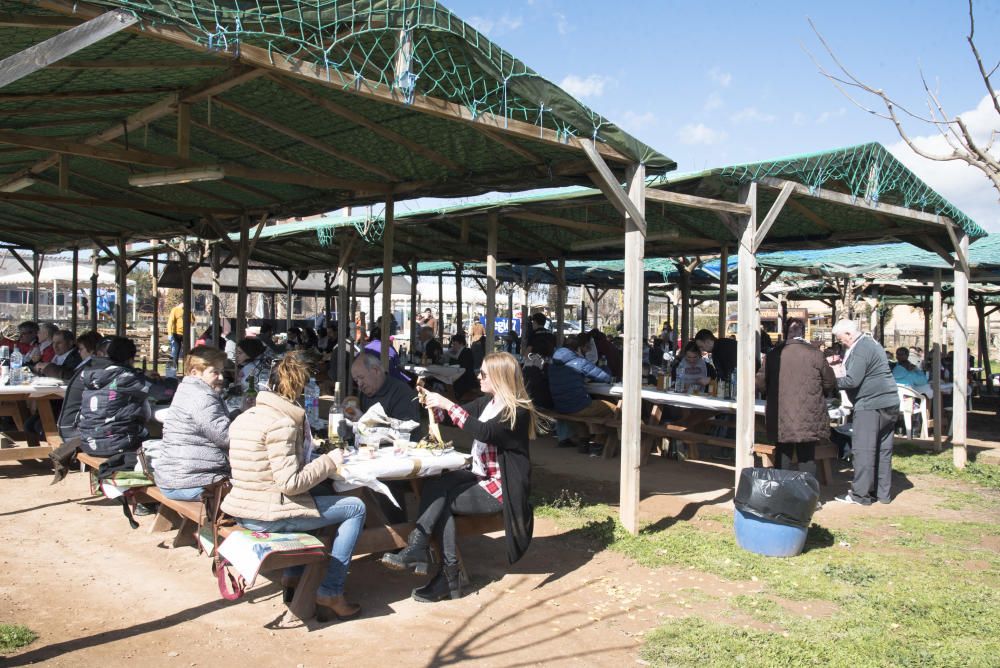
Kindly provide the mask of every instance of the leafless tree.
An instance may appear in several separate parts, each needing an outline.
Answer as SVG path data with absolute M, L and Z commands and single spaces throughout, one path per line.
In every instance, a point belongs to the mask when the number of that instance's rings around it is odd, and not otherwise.
M 899 103 L 884 90 L 868 84 L 853 74 L 838 57 L 810 19 L 809 23 L 835 67 L 833 73 L 814 57 L 818 69 L 852 102 L 862 110 L 892 122 L 904 142 L 916 153 L 928 159 L 939 161 L 962 161 L 982 171 L 991 181 L 994 187 L 1000 192 L 1000 161 L 993 149 L 999 131 L 994 128 L 986 139 L 976 139 L 961 116 L 952 116 L 945 109 L 938 92 L 931 88 L 921 69 L 921 78 L 926 97 L 927 113 L 912 111 Z M 1000 100 L 991 80 L 1000 67 L 1000 61 L 987 70 L 975 40 L 975 20 L 972 0 L 969 0 L 969 31 L 967 40 L 984 85 L 998 118 L 997 127 L 1000 127 Z M 903 122 L 906 118 L 933 126 L 947 142 L 950 150 L 939 153 L 929 151 L 917 144 L 906 130 Z M 864 100 L 874 98 L 885 110 L 867 105 Z

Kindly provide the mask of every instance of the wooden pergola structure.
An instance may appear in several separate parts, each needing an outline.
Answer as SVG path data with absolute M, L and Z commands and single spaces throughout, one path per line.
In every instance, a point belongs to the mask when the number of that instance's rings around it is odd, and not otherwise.
M 820 248 L 903 240 L 951 257 L 955 266 L 956 304 L 967 302 L 967 251 L 969 240 L 985 234 L 979 227 L 910 172 L 877 143 L 820 153 L 719 168 L 692 174 L 646 179 L 640 166 L 629 169 L 624 194 L 609 174 L 599 189 L 576 188 L 552 195 L 532 196 L 402 214 L 394 219 L 393 236 L 377 244 L 360 245 L 352 256 L 357 267 L 374 267 L 381 256 L 384 276 L 394 271 L 389 256 L 415 274 L 419 261 L 435 260 L 455 263 L 457 278 L 464 262 L 485 259 L 488 326 L 496 315 L 495 292 L 498 263 L 543 264 L 565 285 L 565 262 L 570 259 L 624 259 L 625 318 L 620 515 L 630 532 L 638 529 L 639 421 L 646 256 L 680 259 L 681 274 L 697 269 L 701 256 L 721 256 L 726 267 L 730 253 L 737 258 L 739 343 L 736 475 L 752 463 L 751 449 L 754 435 L 754 376 L 758 319 L 757 251 L 793 248 Z M 351 238 L 350 230 L 360 224 L 359 219 L 335 218 L 295 229 L 276 228 L 255 247 L 255 259 L 276 262 L 289 252 L 301 258 L 339 236 Z M 957 388 L 953 439 L 957 464 L 965 463 L 965 389 Z M 965 339 L 957 336 L 956 360 L 963 355 Z M 728 293 L 727 280 L 721 280 L 720 297 Z M 965 323 L 964 311 L 956 307 L 956 320 Z
M 3 0 L 0 4 L 0 117 L 5 118 L 0 138 L 0 244 L 39 253 L 93 247 L 95 272 L 100 253 L 116 267 L 120 287 L 137 260 L 129 256 L 129 242 L 179 238 L 172 246 L 186 274 L 208 257 L 217 271 L 234 262 L 243 278 L 263 230 L 278 219 L 314 215 L 345 206 L 377 205 L 384 210 L 379 230 L 359 230 L 308 256 L 291 253 L 284 262 L 332 268 L 340 299 L 346 299 L 347 268 L 365 240 L 385 240 L 384 264 L 392 264 L 395 201 L 426 196 L 451 197 L 598 182 L 634 220 L 642 217 L 619 184 L 626 173 L 660 173 L 674 168 L 674 162 L 637 141 L 488 40 L 437 2 L 343 0 L 321 4 L 291 2 L 246 8 L 205 2 L 106 0 Z M 211 251 L 189 238 L 221 240 Z M 245 320 L 245 299 L 239 299 L 238 328 Z

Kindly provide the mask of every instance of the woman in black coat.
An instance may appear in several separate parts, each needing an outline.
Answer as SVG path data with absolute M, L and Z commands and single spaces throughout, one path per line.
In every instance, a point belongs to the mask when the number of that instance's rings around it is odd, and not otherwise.
M 485 396 L 461 407 L 440 394 L 424 392 L 425 403 L 439 414 L 447 413 L 455 425 L 471 434 L 474 438 L 471 470 L 452 471 L 429 481 L 423 487 L 417 528 L 409 535 L 407 547 L 398 553 L 385 555 L 382 563 L 396 570 L 412 568 L 419 573 L 425 573 L 430 560 L 428 549 L 431 535 L 439 538 L 443 554 L 443 567 L 428 584 L 413 591 L 413 599 L 423 602 L 438 601 L 450 596 L 453 600 L 461 596 L 460 574 L 456 548 L 454 515 L 483 515 L 503 512 L 506 532 L 507 554 L 510 563 L 516 562 L 529 547 L 533 528 L 533 510 L 529 501 L 531 468 L 529 454 L 529 440 L 535 437 L 538 415 L 525 389 L 520 368 L 515 358 L 507 353 L 491 353 L 484 358 L 480 374 L 481 386 Z

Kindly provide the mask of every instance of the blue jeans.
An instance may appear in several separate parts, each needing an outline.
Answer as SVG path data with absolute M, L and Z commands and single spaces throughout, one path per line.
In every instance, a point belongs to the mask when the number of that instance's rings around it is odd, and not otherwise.
M 365 507 L 361 499 L 351 496 L 337 496 L 312 494 L 320 517 L 300 517 L 274 521 L 261 521 L 246 519 L 239 520 L 240 525 L 253 531 L 262 531 L 278 533 L 289 533 L 310 531 L 333 525 L 339 525 L 332 545 L 331 554 L 326 575 L 318 590 L 320 596 L 336 597 L 342 594 L 353 550 L 358 537 L 364 525 L 365 517 Z M 286 575 L 297 576 L 303 572 L 303 566 L 286 569 Z
M 178 501 L 199 501 L 204 490 L 204 487 L 181 488 L 171 489 L 160 487 L 160 490 L 167 498 Z
M 177 335 L 175 334 L 170 336 L 170 356 L 173 362 L 177 364 L 179 360 L 182 349 L 183 335 Z

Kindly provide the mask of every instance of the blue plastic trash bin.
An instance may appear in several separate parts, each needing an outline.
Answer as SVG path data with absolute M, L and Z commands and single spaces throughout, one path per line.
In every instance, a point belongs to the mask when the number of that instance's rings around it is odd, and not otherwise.
M 734 529 L 738 545 L 744 549 L 761 555 L 777 557 L 789 557 L 799 555 L 803 550 L 808 532 L 806 528 L 783 524 L 756 516 L 736 508 L 734 516 Z

